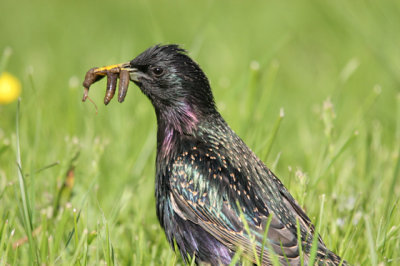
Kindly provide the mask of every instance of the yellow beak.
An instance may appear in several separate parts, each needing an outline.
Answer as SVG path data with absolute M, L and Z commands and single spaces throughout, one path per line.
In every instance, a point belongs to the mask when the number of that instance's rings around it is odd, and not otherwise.
M 109 72 L 114 73 L 118 73 L 122 70 L 125 70 L 127 67 L 126 71 L 127 70 L 130 70 L 127 68 L 130 64 L 129 62 L 125 62 L 125 63 L 116 64 L 102 67 L 97 68 L 93 70 L 94 73 L 98 75 L 106 75 L 108 71 Z

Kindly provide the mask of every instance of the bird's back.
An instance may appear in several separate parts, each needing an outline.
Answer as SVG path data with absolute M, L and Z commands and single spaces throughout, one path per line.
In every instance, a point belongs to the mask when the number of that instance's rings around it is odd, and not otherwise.
M 311 244 L 314 238 L 314 228 L 307 216 L 280 181 L 274 175 L 227 125 L 217 111 L 210 84 L 204 72 L 178 45 L 157 45 L 148 49 L 129 62 L 89 70 L 84 82 L 85 90 L 83 101 L 88 97 L 89 86 L 107 74 L 108 82 L 105 103 L 107 104 L 115 93 L 118 73 L 120 80 L 119 100 L 122 101 L 125 96 L 129 80 L 133 81 L 150 100 L 156 113 L 158 130 L 157 134 L 156 193 L 158 217 L 172 246 L 176 243 L 183 257 L 195 256 L 196 261 L 211 264 L 230 264 L 234 252 L 241 252 L 252 261 L 263 265 L 270 264 L 275 257 L 282 264 L 298 265 L 302 261 L 308 265 L 310 258 Z M 340 258 L 328 250 L 318 236 L 316 263 L 321 264 L 339 264 Z
M 198 125 L 194 133 L 185 135 L 175 134 L 170 140 L 173 148 L 169 154 L 158 155 L 157 164 L 157 192 L 159 218 L 171 240 L 176 239 L 178 246 L 186 246 L 184 252 L 195 253 L 198 260 L 207 262 L 207 256 L 203 259 L 198 255 L 204 253 L 203 249 L 210 253 L 209 245 L 219 252 L 214 258 L 220 256 L 220 262 L 227 263 L 227 258 L 232 256 L 235 251 L 241 250 L 252 261 L 270 265 L 272 259 L 270 249 L 276 255 L 275 257 L 280 263 L 293 265 L 300 264 L 301 257 L 307 264 L 313 238 L 314 227 L 305 213 L 289 193 L 282 183 L 275 176 L 228 126 L 218 113 L 206 121 Z M 319 237 L 318 244 L 317 261 L 323 264 L 339 264 L 340 258 L 328 250 Z M 297 236 L 297 222 L 300 226 L 301 248 Z M 192 250 L 187 246 L 196 246 Z M 198 235 L 201 239 L 195 240 Z M 210 238 L 207 242 L 201 241 Z

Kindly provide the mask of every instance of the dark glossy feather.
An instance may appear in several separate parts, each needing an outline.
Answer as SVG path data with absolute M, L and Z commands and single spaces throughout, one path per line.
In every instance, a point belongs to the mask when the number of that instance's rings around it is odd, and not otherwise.
M 134 81 L 150 99 L 156 111 L 158 126 L 157 140 L 156 183 L 157 215 L 171 245 L 177 244 L 183 258 L 195 257 L 197 263 L 222 264 L 229 264 L 236 251 L 241 250 L 246 257 L 255 263 L 260 259 L 261 265 L 271 265 L 273 252 L 281 265 L 301 265 L 300 248 L 303 252 L 303 263 L 308 265 L 314 232 L 314 227 L 305 213 L 279 180 L 230 128 L 216 110 L 210 86 L 206 77 L 198 65 L 187 56 L 177 45 L 156 46 L 146 51 L 130 62 L 132 68 L 141 71 L 139 80 Z M 341 258 L 328 250 L 319 236 L 316 263 L 322 265 L 340 265 Z M 297 234 L 297 224 L 299 224 L 301 243 L 300 247 Z M 268 224 L 266 247 L 263 246 L 265 232 Z M 157 72 L 151 72 L 156 66 Z
M 309 219 L 304 212 L 282 184 L 273 174 L 226 124 L 218 114 L 204 125 L 199 124 L 197 130 L 190 136 L 176 136 L 175 143 L 176 147 L 180 147 L 166 166 L 162 179 L 168 180 L 169 193 L 167 197 L 171 203 L 173 216 L 177 216 L 188 224 L 195 224 L 215 238 L 226 247 L 232 251 L 242 248 L 247 257 L 256 262 L 253 251 L 255 247 L 258 257 L 261 257 L 263 237 L 269 215 L 272 217 L 267 236 L 270 246 L 282 264 L 300 265 L 300 256 L 297 237 L 296 224 L 298 218 L 301 227 L 304 256 L 304 262 L 307 263 L 313 235 L 314 228 Z M 317 258 L 319 262 L 329 264 L 330 259 L 340 261 L 338 257 L 326 249 L 320 238 L 318 245 L 319 254 Z M 269 249 L 265 246 L 261 264 L 270 264 Z M 251 232 L 246 231 L 241 216 L 242 211 Z M 191 252 L 199 253 L 203 249 L 199 248 Z

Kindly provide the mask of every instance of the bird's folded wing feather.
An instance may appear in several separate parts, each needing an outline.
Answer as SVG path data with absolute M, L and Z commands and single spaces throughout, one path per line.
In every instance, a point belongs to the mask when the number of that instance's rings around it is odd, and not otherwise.
M 263 248 L 264 234 L 270 213 L 256 211 L 254 204 L 255 198 L 234 196 L 238 189 L 231 189 L 239 187 L 229 176 L 229 172 L 223 170 L 215 172 L 218 166 L 204 168 L 204 165 L 216 163 L 212 161 L 204 161 L 200 164 L 194 160 L 187 160 L 192 154 L 188 154 L 174 163 L 170 179 L 171 191 L 171 198 L 174 211 L 183 218 L 199 225 L 222 243 L 234 251 L 240 249 L 255 262 L 255 252 L 258 258 L 262 257 L 262 265 L 271 264 L 269 251 L 271 247 L 281 263 L 286 264 L 293 264 L 298 263 L 300 258 L 296 232 L 288 228 L 280 221 L 276 215 L 272 215 L 271 221 L 267 234 L 268 242 Z M 244 228 L 246 223 L 249 229 Z
M 315 230 L 314 226 L 309 218 L 304 211 L 299 205 L 286 188 L 276 176 L 270 171 L 268 171 L 268 173 L 275 181 L 279 189 L 285 204 L 292 212 L 298 216 L 298 221 L 302 224 L 303 228 L 307 228 L 309 235 L 314 235 L 315 231 Z M 318 245 L 321 246 L 325 246 L 325 245 L 321 237 L 322 236 L 318 236 Z

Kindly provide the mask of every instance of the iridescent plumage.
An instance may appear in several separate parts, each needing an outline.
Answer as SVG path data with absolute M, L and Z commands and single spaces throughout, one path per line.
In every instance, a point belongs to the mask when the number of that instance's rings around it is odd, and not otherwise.
M 157 215 L 171 245 L 176 242 L 183 258 L 187 259 L 194 255 L 197 263 L 203 262 L 213 264 L 229 264 L 236 251 L 240 249 L 246 257 L 256 263 L 258 259 L 263 265 L 271 264 L 271 248 L 282 265 L 300 265 L 300 251 L 297 234 L 297 223 L 300 227 L 301 243 L 304 263 L 308 264 L 309 257 L 314 234 L 314 228 L 309 218 L 280 181 L 229 127 L 216 109 L 208 80 L 198 65 L 187 56 L 184 50 L 175 45 L 151 47 L 130 62 L 130 67 L 135 70 L 134 81 L 149 98 L 155 109 L 158 124 L 156 170 L 156 185 Z M 316 264 L 339 265 L 342 259 L 326 248 L 321 238 L 318 238 Z M 267 244 L 263 246 L 263 237 L 268 221 L 270 224 L 267 233 Z M 254 257 L 254 249 L 258 258 Z

